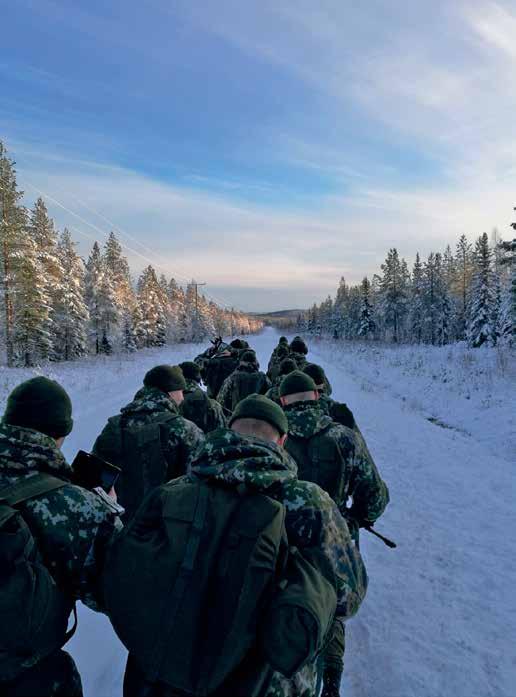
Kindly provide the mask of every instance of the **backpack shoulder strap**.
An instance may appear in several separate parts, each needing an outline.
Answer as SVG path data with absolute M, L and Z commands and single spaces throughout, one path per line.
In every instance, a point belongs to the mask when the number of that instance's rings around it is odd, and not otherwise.
M 26 501 L 66 486 L 69 482 L 45 473 L 39 473 L 33 476 L 25 478 L 6 487 L 0 490 L 0 503 L 15 506 Z

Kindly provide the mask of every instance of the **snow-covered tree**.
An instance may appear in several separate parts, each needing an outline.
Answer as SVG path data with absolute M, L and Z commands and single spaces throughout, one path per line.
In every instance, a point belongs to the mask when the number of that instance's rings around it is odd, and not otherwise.
M 154 268 L 149 265 L 142 273 L 138 280 L 138 295 L 139 317 L 135 327 L 137 338 L 146 347 L 162 345 L 166 342 L 166 322 L 165 311 L 163 307 L 161 297 L 162 293 Z
M 407 311 L 409 274 L 404 260 L 400 260 L 397 250 L 393 247 L 388 253 L 386 260 L 381 267 L 383 272 L 380 289 L 380 310 L 384 325 L 391 332 L 392 342 L 399 342 L 403 336 L 404 323 Z
M 492 251 L 490 247 L 487 233 L 483 233 L 478 239 L 475 246 L 474 261 L 474 274 L 469 298 L 467 334 L 468 342 L 472 347 L 479 347 L 485 344 L 493 346 L 496 342 L 496 328 L 493 324 L 493 308 L 495 301 L 495 279 L 492 267 Z
M 505 282 L 505 286 L 502 290 L 501 299 L 501 305 L 498 320 L 497 332 L 501 344 L 516 346 L 516 238 L 510 242 L 503 242 L 499 243 L 500 258 L 500 266 L 510 269 L 510 274 Z M 516 224 L 512 225 L 516 230 Z
M 472 247 L 464 233 L 460 238 L 456 246 L 455 262 L 456 276 L 454 291 L 457 299 L 457 333 L 460 340 L 466 337 L 468 305 L 468 300 L 474 264 L 473 253 Z
M 13 366 L 15 361 L 14 344 L 14 334 L 15 324 L 14 303 L 17 291 L 18 275 L 23 257 L 23 247 L 25 243 L 26 231 L 26 211 L 19 203 L 24 193 L 18 190 L 14 162 L 10 159 L 2 142 L 0 141 L 0 294 L 2 320 L 0 326 L 4 338 L 6 355 L 6 362 L 8 366 Z
M 423 298 L 424 292 L 424 285 L 423 266 L 420 260 L 419 254 L 417 252 L 412 274 L 410 289 L 409 331 L 409 335 L 411 340 L 417 343 L 421 343 L 423 339 L 424 321 L 424 302 Z
M 373 315 L 373 307 L 371 301 L 371 285 L 367 277 L 364 277 L 361 286 L 361 299 L 360 322 L 358 330 L 358 335 L 365 338 L 373 337 L 376 327 Z
M 54 352 L 57 358 L 68 360 L 80 357 L 86 354 L 88 350 L 88 335 L 89 313 L 85 300 L 85 270 L 83 262 L 76 252 L 74 243 L 69 231 L 65 228 L 59 240 L 58 248 L 60 264 L 63 272 L 63 287 L 61 295 L 54 309 L 54 316 L 56 327 L 56 338 L 54 344 Z

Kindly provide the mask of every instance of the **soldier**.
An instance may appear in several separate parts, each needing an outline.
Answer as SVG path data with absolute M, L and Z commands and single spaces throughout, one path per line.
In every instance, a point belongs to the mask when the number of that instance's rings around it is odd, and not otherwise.
M 337 614 L 343 620 L 353 616 L 357 611 L 366 593 L 367 575 L 358 549 L 352 541 L 346 523 L 331 498 L 317 485 L 298 479 L 295 464 L 283 448 L 286 436 L 287 420 L 281 408 L 263 396 L 252 395 L 239 403 L 230 421 L 231 430 L 217 431 L 209 434 L 187 477 L 240 490 L 243 486 L 254 492 L 262 492 L 282 503 L 286 510 L 285 524 L 289 546 L 313 557 L 318 570 L 335 589 L 338 601 Z M 276 672 L 269 676 L 260 693 L 272 697 L 313 697 L 316 693 L 316 663 L 309 663 L 289 679 Z M 161 683 L 155 684 L 148 682 L 135 658 L 130 655 L 124 682 L 124 697 L 172 697 L 175 692 Z M 267 674 L 268 667 L 262 654 L 255 650 L 242 662 L 247 664 L 246 674 Z M 229 686 L 215 694 L 249 694 Z
M 184 399 L 183 392 L 186 388 L 186 382 L 179 366 L 159 365 L 148 371 L 144 378 L 144 385 L 129 404 L 122 408 L 119 415 L 111 417 L 95 442 L 93 452 L 100 457 L 120 467 L 122 472 L 117 484 L 118 497 L 125 510 L 124 523 L 131 518 L 146 493 L 155 486 L 185 473 L 197 449 L 204 440 L 204 434 L 196 425 L 181 416 L 178 408 Z
M 294 360 L 290 358 L 285 358 L 281 363 L 279 369 L 279 373 L 277 377 L 273 382 L 272 387 L 267 391 L 266 396 L 270 399 L 280 405 L 279 389 L 282 381 L 285 376 L 298 368 Z
M 298 464 L 298 477 L 317 483 L 330 495 L 349 522 L 353 534 L 358 544 L 358 529 L 361 524 L 373 524 L 383 512 L 389 500 L 389 493 L 361 437 L 348 428 L 336 423 L 317 406 L 318 393 L 313 378 L 300 371 L 294 371 L 285 377 L 280 388 L 280 398 L 289 423 L 289 432 L 286 449 Z M 345 644 L 344 625 L 336 620 L 332 639 L 328 645 L 324 658 L 323 697 L 338 697 L 343 667 L 343 660 Z M 350 510 L 345 507 L 350 496 L 353 502 Z
M 338 423 L 354 430 L 359 433 L 353 413 L 345 403 L 338 402 L 331 398 L 332 389 L 324 370 L 321 366 L 311 363 L 304 368 L 303 372 L 310 376 L 315 382 L 319 397 L 318 405 L 320 409 Z
M 259 364 L 255 352 L 251 350 L 246 350 L 241 354 L 239 364 L 235 372 L 224 381 L 217 398 L 227 414 L 231 414 L 239 402 L 251 394 L 265 394 L 271 385 L 269 380 L 265 374 L 259 370 Z
M 224 381 L 228 377 L 233 373 L 238 366 L 241 349 L 225 344 L 220 344 L 214 353 L 207 359 L 203 359 L 201 376 L 207 387 L 207 393 L 209 398 L 216 399 Z M 200 357 L 196 357 L 195 362 L 199 362 Z M 234 340 L 239 342 L 242 340 Z
M 289 356 L 289 351 L 288 340 L 283 335 L 279 340 L 278 344 L 273 351 L 268 366 L 267 375 L 272 382 L 278 375 L 279 366 L 282 360 Z
M 301 337 L 297 336 L 292 341 L 290 345 L 290 357 L 294 359 L 296 363 L 299 370 L 303 370 L 306 366 L 308 362 L 306 356 L 308 353 L 308 348 L 305 342 Z
M 106 549 L 121 525 L 117 515 L 120 510 L 114 498 L 72 485 L 72 471 L 61 451 L 62 443 L 73 427 L 71 400 L 64 389 L 57 383 L 44 377 L 37 377 L 20 384 L 9 396 L 0 429 L 0 495 L 2 515 L 2 559 L 7 550 L 3 547 L 5 526 L 17 524 L 13 508 L 21 515 L 22 525 L 11 529 L 11 538 L 22 534 L 31 545 L 35 539 L 36 549 L 25 546 L 26 557 L 36 560 L 31 572 L 34 584 L 31 595 L 21 607 L 13 625 L 9 626 L 2 597 L 2 639 L 0 693 L 3 697 L 20 697 L 31 695 L 46 697 L 81 697 L 82 691 L 81 680 L 72 657 L 61 648 L 68 640 L 67 621 L 76 600 L 80 599 L 93 610 L 103 609 L 99 585 Z M 30 619 L 45 616 L 51 605 L 55 616 L 46 616 L 47 630 L 53 637 L 53 644 L 25 646 L 23 652 L 11 657 L 7 648 L 27 622 L 38 644 L 43 630 Z M 12 610 L 20 605 L 20 595 L 26 593 L 26 582 L 17 585 L 10 603 Z M 6 572 L 10 566 L 3 561 L 1 595 L 7 592 Z M 22 670 L 14 679 L 4 683 L 6 675 L 17 671 Z M 42 598 L 41 588 L 45 583 L 48 593 Z
M 205 433 L 207 433 L 218 428 L 224 428 L 226 425 L 226 420 L 221 406 L 216 400 L 210 399 L 201 387 L 201 372 L 199 366 L 195 363 L 191 361 L 187 361 L 180 364 L 186 383 L 186 387 L 184 391 L 184 400 L 180 407 L 180 412 L 183 417 L 194 423 Z

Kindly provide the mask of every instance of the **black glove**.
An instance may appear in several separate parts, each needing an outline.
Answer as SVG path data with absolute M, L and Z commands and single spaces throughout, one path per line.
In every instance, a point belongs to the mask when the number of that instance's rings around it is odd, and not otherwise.
M 323 688 L 321 693 L 321 697 L 340 697 L 340 686 L 342 671 L 334 668 L 326 668 L 323 675 Z

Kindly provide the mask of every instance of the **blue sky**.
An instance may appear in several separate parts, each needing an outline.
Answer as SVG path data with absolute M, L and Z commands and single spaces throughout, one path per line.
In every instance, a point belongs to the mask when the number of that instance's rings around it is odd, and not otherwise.
M 516 9 L 513 3 L 481 0 L 423 3 L 393 3 L 388 0 L 369 0 L 362 8 L 337 0 L 251 0 L 80 2 L 53 0 L 0 0 L 2 39 L 0 46 L 0 135 L 17 161 L 20 185 L 26 190 L 28 203 L 42 190 L 58 225 L 72 227 L 82 252 L 116 226 L 135 272 L 150 261 L 169 275 L 206 281 L 209 294 L 248 310 L 303 307 L 333 291 L 342 273 L 351 283 L 375 272 L 391 245 L 409 259 L 452 242 L 464 231 L 472 238 L 497 225 L 505 236 L 516 196 Z

